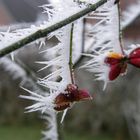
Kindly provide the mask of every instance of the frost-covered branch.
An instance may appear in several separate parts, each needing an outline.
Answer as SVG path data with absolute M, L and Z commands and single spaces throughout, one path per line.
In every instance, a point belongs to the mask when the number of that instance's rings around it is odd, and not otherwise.
M 48 111 L 43 114 L 43 118 L 46 122 L 46 127 L 47 125 L 46 130 L 45 129 L 42 133 L 44 136 L 42 140 L 58 140 L 58 135 L 57 126 L 57 122 L 56 113 L 52 111 Z
M 21 82 L 22 86 L 27 83 L 37 92 L 42 95 L 46 92 L 44 88 L 37 84 L 36 79 L 37 81 L 36 77 L 37 78 L 33 72 L 19 60 L 16 59 L 16 62 L 15 62 L 8 58 L 4 58 L 0 59 L 0 65 L 3 66 L 4 69 L 12 75 L 13 79 L 21 78 Z M 47 125 L 46 130 L 43 131 L 44 138 L 42 139 L 45 140 L 58 140 L 57 126 L 56 113 L 52 111 L 48 111 L 44 113 L 43 118 L 46 121 Z
M 13 61 L 10 59 L 6 57 L 7 58 L 4 58 L 0 59 L 0 66 L 2 66 L 6 72 L 8 72 L 11 76 L 12 74 L 12 78 L 15 80 L 16 79 L 21 79 L 21 81 L 20 85 L 23 85 L 27 83 L 31 85 L 30 86 L 37 90 L 38 88 L 38 90 L 43 92 L 44 91 L 45 93 L 45 88 L 44 88 L 38 84 L 37 85 L 37 80 L 38 80 L 34 72 L 26 66 L 23 62 L 18 59 L 17 59 L 14 61 Z
M 93 4 L 71 16 L 66 18 L 66 19 L 59 21 L 59 22 L 54 24 L 50 26 L 45 28 L 46 29 L 40 29 L 34 32 L 34 33 L 27 36 L 20 40 L 13 42 L 14 43 L 8 46 L 5 47 L 7 48 L 3 48 L 0 52 L 0 57 L 4 56 L 24 46 L 40 38 L 45 37 L 50 33 L 58 29 L 63 27 L 64 26 L 69 24 L 70 23 L 71 23 L 76 20 L 86 15 L 91 12 L 96 10 L 99 7 L 108 1 L 109 0 L 102 0 L 98 1 L 99 2 Z

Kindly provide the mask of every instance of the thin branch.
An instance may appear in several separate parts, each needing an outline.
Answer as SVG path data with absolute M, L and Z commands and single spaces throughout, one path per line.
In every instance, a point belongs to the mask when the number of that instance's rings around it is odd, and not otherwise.
M 73 57 L 72 51 L 73 53 L 73 33 L 74 27 L 74 23 L 72 23 L 71 27 L 70 40 L 70 49 L 69 62 L 69 66 L 71 78 L 72 84 L 76 83 L 75 82 L 74 77 L 73 64 L 73 59 L 72 55 Z
M 119 38 L 120 46 L 122 53 L 123 54 L 124 54 L 123 43 L 122 35 L 123 37 L 122 33 L 121 22 L 121 14 L 120 1 L 118 1 L 117 5 L 118 9 L 118 13 L 119 25 Z
M 0 57 L 2 57 L 22 47 L 40 38 L 45 37 L 50 33 L 58 29 L 63 27 L 63 26 L 67 25 L 80 18 L 83 17 L 89 13 L 96 10 L 99 7 L 106 3 L 109 0 L 100 0 L 100 1 L 96 3 L 89 6 L 83 10 L 82 10 L 79 12 L 61 21 L 43 30 L 39 30 L 36 32 L 28 36 L 21 40 L 16 42 L 13 44 L 8 46 L 0 51 Z

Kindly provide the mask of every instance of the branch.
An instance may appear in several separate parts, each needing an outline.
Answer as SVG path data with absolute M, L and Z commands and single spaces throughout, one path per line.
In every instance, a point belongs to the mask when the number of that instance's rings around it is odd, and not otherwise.
M 100 0 L 100 1 L 96 3 L 91 5 L 83 10 L 82 10 L 79 12 L 59 22 L 43 30 L 39 30 L 32 34 L 26 37 L 21 40 L 14 43 L 15 44 L 9 45 L 9 46 L 5 48 L 0 51 L 0 57 L 2 57 L 22 47 L 40 38 L 45 37 L 50 33 L 69 24 L 82 17 L 93 11 L 94 11 L 99 7 L 106 3 L 109 0 Z
M 118 10 L 118 15 L 119 29 L 119 39 L 121 51 L 123 55 L 125 54 L 123 46 L 123 35 L 121 27 L 121 13 L 120 2 L 119 0 L 117 4 Z
M 72 84 L 74 84 L 75 83 L 73 71 L 73 54 L 72 56 L 73 52 L 72 54 L 73 50 L 72 52 L 73 48 L 73 33 L 74 27 L 74 23 L 72 23 L 70 37 L 70 49 L 69 62 L 69 66 L 71 78 Z

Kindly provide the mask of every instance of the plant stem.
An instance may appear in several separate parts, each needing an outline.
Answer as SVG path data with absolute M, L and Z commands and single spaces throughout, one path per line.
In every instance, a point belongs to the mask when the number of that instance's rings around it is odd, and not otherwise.
M 106 3 L 109 0 L 101 0 L 96 3 L 88 6 L 88 7 L 83 10 L 82 10 L 79 12 L 63 20 L 43 30 L 39 30 L 36 32 L 22 39 L 21 40 L 14 43 L 1 50 L 0 51 L 0 57 L 2 57 L 22 47 L 40 38 L 45 37 L 50 33 L 66 25 L 67 25 L 80 18 L 83 17 L 89 13 L 96 10 L 99 7 Z
M 74 28 L 74 24 L 73 22 L 71 26 L 70 39 L 70 48 L 69 61 L 69 65 L 70 73 L 72 84 L 75 84 L 74 75 L 73 62 L 73 32 Z
M 119 24 L 119 40 L 121 49 L 123 56 L 125 53 L 124 54 L 123 43 L 122 34 L 121 21 L 121 13 L 120 2 L 119 0 L 117 4 L 118 8 L 118 12 Z

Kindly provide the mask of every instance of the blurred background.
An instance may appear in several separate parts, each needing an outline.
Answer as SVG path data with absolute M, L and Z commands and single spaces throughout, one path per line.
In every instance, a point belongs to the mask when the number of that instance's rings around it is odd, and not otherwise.
M 60 125 L 59 129 L 61 134 L 62 140 L 130 140 L 140 140 L 140 74 L 140 70 L 136 68 L 129 66 L 127 76 L 122 77 L 118 78 L 115 82 L 109 84 L 107 88 L 103 93 L 102 88 L 102 83 L 98 82 L 93 82 L 94 77 L 89 73 L 83 70 L 79 70 L 78 68 L 82 63 L 78 63 L 76 71 L 77 84 L 83 88 L 87 88 L 95 97 L 93 101 L 89 102 L 85 102 L 75 105 L 68 113 L 65 120 L 64 124 Z M 19 98 L 19 95 L 25 93 L 22 89 L 19 88 L 20 79 L 14 80 L 8 72 L 6 72 L 4 68 L 0 66 L 0 124 L 0 140 L 22 140 L 26 138 L 26 140 L 38 140 L 42 138 L 41 132 L 45 127 L 42 120 L 39 115 L 39 113 L 32 113 L 26 114 L 24 108 L 32 103 L 30 102 Z M 48 18 L 41 13 L 42 9 L 37 7 L 47 2 L 45 0 L 0 0 L 0 29 L 4 28 L 12 24 L 27 23 L 31 23 L 35 22 L 39 20 L 44 20 Z M 16 57 L 20 58 L 25 64 L 35 72 L 41 68 L 40 65 L 34 64 L 35 61 L 43 59 L 38 53 L 38 48 L 34 45 L 33 45 L 27 49 L 20 49 Z M 130 44 L 135 44 L 140 43 L 140 15 L 137 19 L 126 28 L 123 30 L 124 42 L 125 46 L 128 46 Z M 127 0 L 122 2 L 122 10 L 125 10 L 129 6 L 135 2 L 134 0 Z M 39 76 L 42 74 L 38 73 L 36 74 Z M 24 27 L 28 24 L 23 24 Z M 53 43 L 51 40 L 49 43 Z M 58 120 L 60 116 L 59 114 Z

